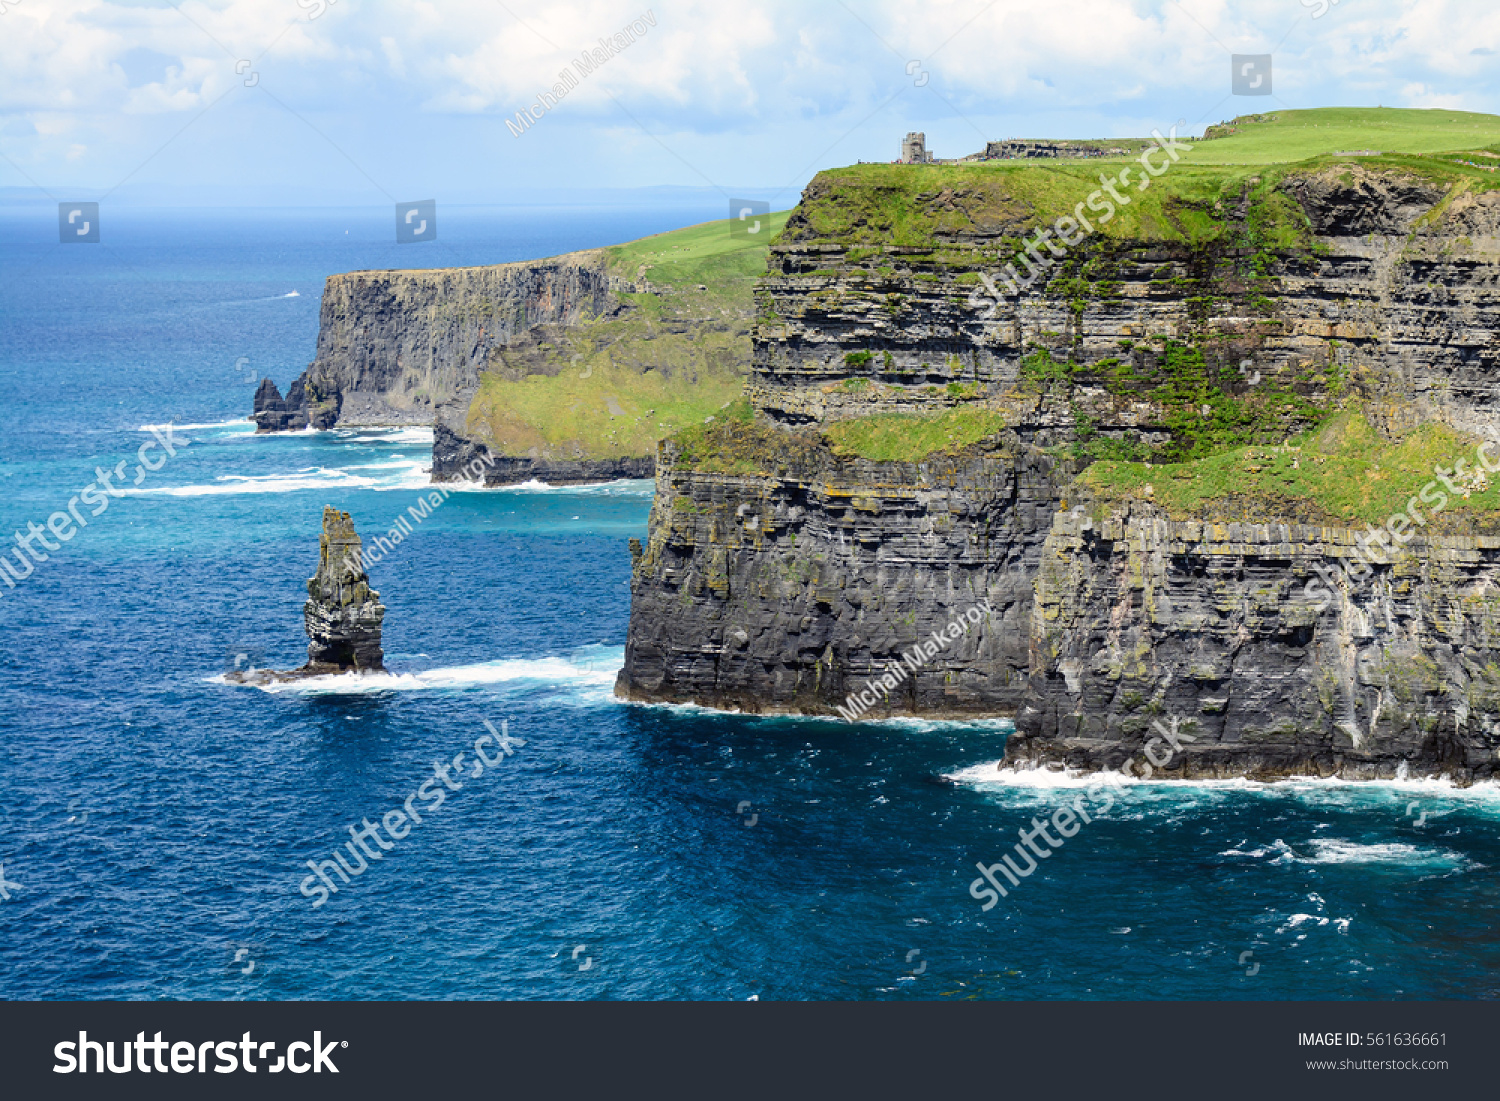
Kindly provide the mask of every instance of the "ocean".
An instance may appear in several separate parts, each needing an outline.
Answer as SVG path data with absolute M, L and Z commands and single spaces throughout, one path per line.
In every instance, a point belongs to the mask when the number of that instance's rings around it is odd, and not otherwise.
M 396 246 L 388 211 L 104 211 L 101 245 L 60 247 L 53 206 L 0 208 L 0 532 L 45 524 L 102 471 L 126 464 L 123 491 L 0 599 L 0 996 L 12 999 L 1479 999 L 1500 994 L 1500 948 L 1492 934 L 1500 904 L 1500 791 L 1430 782 L 1131 783 L 988 910 L 969 890 L 979 871 L 1013 852 L 1018 833 L 1084 795 L 1083 779 L 999 770 L 1009 724 L 771 718 L 622 703 L 611 696 L 628 622 L 629 537 L 645 537 L 650 482 L 560 489 L 536 485 L 455 493 L 371 572 L 385 606 L 386 678 L 347 677 L 270 691 L 224 683 L 233 667 L 293 668 L 306 658 L 301 613 L 325 504 L 349 511 L 367 541 L 416 504 L 428 477 L 429 430 L 351 430 L 256 437 L 245 417 L 260 376 L 285 386 L 313 359 L 322 279 L 355 268 L 489 264 L 608 244 L 722 216 L 717 208 L 446 210 L 435 245 Z M 442 803 L 375 859 L 317 907 L 303 886 L 366 819 L 376 824 L 461 752 Z M 156 470 L 137 469 L 142 446 L 173 424 L 178 443 Z M 494 727 L 512 751 L 480 769 L 472 747 Z

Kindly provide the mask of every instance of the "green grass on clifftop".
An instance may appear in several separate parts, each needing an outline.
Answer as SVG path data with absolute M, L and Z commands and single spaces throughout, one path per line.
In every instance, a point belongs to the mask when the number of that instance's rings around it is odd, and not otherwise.
M 1248 194 L 1251 221 L 1264 232 L 1266 243 L 1284 247 L 1309 245 L 1304 214 L 1278 187 L 1288 174 L 1318 172 L 1343 164 L 1464 184 L 1474 190 L 1500 189 L 1500 175 L 1461 162 L 1500 166 L 1489 146 L 1500 143 L 1500 117 L 1458 112 L 1397 109 L 1329 108 L 1279 112 L 1237 120 L 1226 137 L 1187 140 L 1194 148 L 1143 191 L 1136 190 L 1140 165 L 1122 192 L 1129 200 L 1106 225 L 1085 208 L 1100 238 L 1115 240 L 1179 242 L 1200 246 L 1232 237 L 1231 213 Z M 849 248 L 931 249 L 939 262 L 957 241 L 975 234 L 1020 236 L 1073 210 L 1100 187 L 1100 174 L 1114 175 L 1133 163 L 1131 157 L 1082 160 L 989 161 L 946 165 L 865 164 L 824 171 L 812 181 L 786 235 L 787 241 L 837 243 Z M 1372 149 L 1381 156 L 1342 156 Z
M 503 455 L 527 455 L 534 448 L 539 456 L 551 458 L 616 458 L 654 455 L 656 441 L 712 417 L 741 394 L 744 377 L 729 369 L 682 370 L 675 373 L 654 369 L 645 371 L 613 365 L 606 350 L 552 377 L 533 375 L 509 382 L 491 374 L 482 378 L 480 391 L 471 403 L 466 429 Z
M 882 414 L 827 423 L 822 430 L 837 454 L 855 456 L 876 461 L 918 461 L 938 452 L 964 448 L 1001 431 L 1006 425 L 1005 416 L 997 410 L 980 407 L 960 407 L 933 414 Z
M 1468 496 L 1450 497 L 1441 515 L 1466 514 L 1465 526 L 1493 528 L 1496 512 L 1500 509 L 1500 482 L 1484 476 L 1475 453 L 1479 440 L 1438 424 L 1424 424 L 1391 441 L 1377 434 L 1363 414 L 1354 409 L 1336 416 L 1328 424 L 1281 447 L 1254 446 L 1235 449 L 1192 462 L 1162 465 L 1116 462 L 1097 462 L 1079 477 L 1101 502 L 1146 499 L 1178 519 L 1235 519 L 1251 515 L 1263 522 L 1278 521 L 1336 524 L 1381 524 L 1434 481 L 1436 466 L 1452 474 L 1458 459 L 1480 476 L 1454 482 Z M 1432 501 L 1416 506 L 1426 515 Z M 1490 457 L 1500 457 L 1500 450 L 1491 449 Z
M 1500 142 L 1500 116 L 1454 111 L 1383 108 L 1324 108 L 1304 110 L 1286 110 L 1239 118 L 1224 127 L 1228 135 L 1197 143 L 1186 159 L 1194 165 L 1225 164 L 1284 164 L 1342 152 L 1375 150 L 1390 154 L 1424 155 L 1450 151 L 1479 149 Z
M 758 236 L 730 236 L 731 221 L 717 221 L 656 235 L 606 249 L 611 274 L 630 279 L 646 278 L 652 282 L 670 283 L 679 289 L 746 279 L 753 281 L 764 273 L 767 247 L 771 239 L 782 230 L 790 212 L 778 212 L 760 218 L 762 225 Z
M 774 473 L 786 466 L 790 455 L 799 454 L 804 458 L 827 447 L 836 457 L 855 457 L 881 462 L 915 462 L 943 452 L 956 452 L 997 434 L 1007 426 L 1003 413 L 993 408 L 968 405 L 926 414 L 880 414 L 823 423 L 820 434 L 809 430 L 790 432 L 756 419 L 747 399 L 740 399 L 721 412 L 711 423 L 695 425 L 677 436 L 679 467 L 706 472 L 745 475 Z
M 653 456 L 657 440 L 706 421 L 740 395 L 749 365 L 754 282 L 765 272 L 769 240 L 786 222 L 785 212 L 762 217 L 762 233 L 755 238 L 731 235 L 727 219 L 661 234 L 604 250 L 609 273 L 646 288 L 616 292 L 620 311 L 564 330 L 531 334 L 503 351 L 489 363 L 467 414 L 465 432 L 505 455 L 591 459 Z

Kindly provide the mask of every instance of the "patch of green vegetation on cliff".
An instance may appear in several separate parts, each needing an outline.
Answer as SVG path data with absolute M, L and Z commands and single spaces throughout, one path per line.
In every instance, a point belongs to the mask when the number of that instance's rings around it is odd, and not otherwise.
M 1326 400 L 1339 392 L 1341 379 L 1335 370 L 1310 369 L 1308 377 L 1288 386 L 1277 377 L 1238 396 L 1231 387 L 1242 380 L 1236 368 L 1226 364 L 1215 371 L 1206 362 L 1202 344 L 1186 344 L 1167 338 L 1156 358 L 1157 375 L 1146 383 L 1145 396 L 1165 408 L 1164 422 L 1174 439 L 1158 451 L 1158 461 L 1186 461 L 1204 457 L 1246 442 L 1270 442 L 1283 440 L 1293 431 L 1316 424 L 1327 418 Z
M 740 396 L 744 377 L 730 367 L 706 365 L 697 370 L 643 370 L 610 362 L 612 348 L 605 346 L 600 352 L 565 368 L 556 376 L 532 375 L 513 380 L 486 373 L 468 411 L 466 433 L 504 455 L 525 456 L 535 449 L 539 457 L 567 459 L 653 456 L 657 440 L 704 421 Z M 703 349 L 686 346 L 674 350 L 684 355 Z M 653 353 L 667 354 L 660 342 L 652 347 Z
M 1079 477 L 1101 502 L 1146 499 L 1179 519 L 1226 519 L 1245 513 L 1261 519 L 1336 524 L 1381 524 L 1418 497 L 1417 510 L 1426 517 L 1442 496 L 1444 516 L 1463 512 L 1471 521 L 1500 509 L 1500 481 L 1484 474 L 1476 451 L 1479 439 L 1438 424 L 1424 424 L 1391 441 L 1379 435 L 1360 410 L 1346 410 L 1322 427 L 1279 447 L 1245 446 L 1186 463 L 1160 464 L 1097 462 Z M 1452 476 L 1456 496 L 1435 478 L 1437 467 Z M 1464 463 L 1459 477 L 1454 464 Z M 1500 450 L 1488 453 L 1500 460 Z
M 615 293 L 622 308 L 611 315 L 562 330 L 535 331 L 491 355 L 467 414 L 464 433 L 504 455 L 565 460 L 654 456 L 656 441 L 713 417 L 741 394 L 751 358 L 750 327 L 755 314 L 754 284 L 765 272 L 769 240 L 785 223 L 786 213 L 762 216 L 762 233 L 755 238 L 731 236 L 729 220 L 664 233 L 603 250 L 610 275 L 651 286 L 649 291 Z
M 829 454 L 887 462 L 918 461 L 936 453 L 960 450 L 995 435 L 1006 427 L 1006 417 L 995 409 L 974 405 L 925 414 L 881 414 L 822 423 L 819 434 L 809 430 L 789 430 L 756 418 L 748 401 L 742 398 L 727 408 L 710 423 L 694 425 L 673 439 L 680 450 L 674 468 L 734 475 L 783 474 L 793 466 L 816 469 L 826 464 Z
M 1312 364 L 1291 378 L 1282 373 L 1249 388 L 1237 365 L 1209 362 L 1204 343 L 1159 336 L 1131 347 L 1129 359 L 1108 358 L 1087 364 L 1056 358 L 1048 347 L 1035 348 L 1021 358 L 1022 388 L 1041 393 L 1077 385 L 1100 387 L 1120 399 L 1150 402 L 1163 410 L 1159 425 L 1171 433 L 1170 441 L 1153 449 L 1141 441 L 1126 441 L 1095 435 L 1093 419 L 1079 414 L 1074 427 L 1079 441 L 1072 450 L 1075 457 L 1119 460 L 1130 458 L 1161 463 L 1186 462 L 1249 443 L 1278 443 L 1327 419 L 1329 403 L 1341 395 L 1345 379 L 1335 364 Z
M 821 449 L 808 433 L 789 431 L 757 419 L 748 401 L 742 398 L 728 407 L 710 423 L 696 425 L 678 434 L 673 441 L 679 449 L 674 468 L 701 472 L 748 476 L 785 471 L 790 463 L 801 463 L 816 458 Z
M 1006 427 L 1006 417 L 1000 412 L 990 408 L 966 406 L 929 414 L 885 414 L 828 422 L 823 425 L 823 432 L 836 454 L 856 456 L 875 461 L 917 461 L 934 453 L 964 448 L 996 434 Z

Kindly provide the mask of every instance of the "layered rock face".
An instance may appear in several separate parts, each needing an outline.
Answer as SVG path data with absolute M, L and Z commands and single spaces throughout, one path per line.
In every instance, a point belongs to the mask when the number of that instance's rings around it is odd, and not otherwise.
M 648 541 L 635 560 L 631 623 L 620 689 L 633 698 L 662 701 L 692 700 L 749 711 L 832 712 L 915 646 L 971 608 L 986 602 L 992 609 L 976 627 L 908 675 L 894 694 L 883 693 L 874 713 L 972 715 L 1013 713 L 1026 687 L 1033 576 L 1055 501 L 1053 463 L 1035 451 L 999 446 L 923 463 L 889 464 L 839 460 L 810 435 L 767 441 L 781 452 L 777 469 L 762 475 L 701 474 L 678 469 L 670 443 L 663 452 Z
M 307 583 L 309 598 L 304 607 L 304 621 L 309 640 L 307 669 L 371 672 L 383 670 L 381 630 L 385 608 L 379 601 L 379 593 L 370 588 L 362 563 L 362 544 L 349 514 L 325 506 L 317 572 Z
M 484 443 L 461 435 L 440 420 L 434 427 L 432 478 L 434 482 L 466 480 L 473 469 L 481 469 L 483 480 L 490 485 L 511 485 L 536 480 L 552 485 L 590 484 L 625 479 L 651 478 L 656 467 L 652 457 L 582 458 L 495 455 Z M 486 465 L 474 468 L 475 461 Z
M 1035 676 L 1006 753 L 1011 761 L 1098 770 L 1146 760 L 1148 741 L 1157 774 L 1168 777 L 1335 775 L 1363 779 L 1447 774 L 1461 781 L 1492 778 L 1500 748 L 1500 536 L 1417 536 L 1390 562 L 1362 563 L 1353 530 L 1305 525 L 1169 521 L 1154 508 L 1136 503 L 1098 523 L 1085 515 L 1057 514 L 1041 555 L 1034 609 Z M 1180 733 L 1176 751 L 1160 736 L 1164 728 Z
M 963 221 L 939 240 L 943 256 L 929 246 L 889 246 L 874 256 L 826 242 L 804 218 L 791 220 L 760 289 L 762 306 L 750 392 L 757 407 L 788 424 L 931 408 L 954 383 L 1020 402 L 1016 426 L 1024 432 L 1037 403 L 1030 394 L 1006 394 L 1023 382 L 1028 356 L 1075 364 L 1068 401 L 1087 403 L 1095 431 L 1108 436 L 1167 438 L 1166 409 L 1147 383 L 1168 358 L 1162 342 L 1191 343 L 1201 350 L 1208 373 L 1223 375 L 1229 392 L 1243 396 L 1268 381 L 1319 398 L 1329 381 L 1310 372 L 1356 375 L 1373 391 L 1412 406 L 1413 415 L 1473 430 L 1500 424 L 1492 376 L 1500 350 L 1500 193 L 1451 197 L 1438 185 L 1353 167 L 1292 180 L 1281 197 L 1295 200 L 1316 239 L 1316 249 L 1279 250 L 1253 242 L 1197 248 L 1175 241 L 1129 240 L 1092 243 L 1051 274 L 1054 286 L 995 302 L 979 276 L 998 282 L 1012 241 L 1034 216 L 1024 203 L 976 184 L 971 195 L 945 190 L 923 196 L 937 216 Z M 821 179 L 810 185 L 803 204 L 837 204 L 844 199 L 837 185 Z M 1249 219 L 1249 199 L 1222 217 Z
M 1158 719 L 1200 724 L 1198 738 L 1174 759 L 1175 775 L 1390 774 L 1398 767 L 1470 778 L 1491 774 L 1497 706 L 1488 595 L 1500 577 L 1490 536 L 1424 533 L 1409 557 L 1322 608 L 1298 594 L 1318 567 L 1341 561 L 1365 527 L 1299 515 L 1300 506 L 1226 498 L 1201 517 L 1173 519 L 1144 501 L 1093 500 L 1074 478 L 1099 458 L 1175 462 L 1250 442 L 1279 443 L 1318 423 L 1336 403 L 1358 398 L 1383 431 L 1436 422 L 1470 433 L 1500 428 L 1492 370 L 1500 343 L 1500 197 L 1354 162 L 1329 166 L 1195 205 L 1171 201 L 1135 215 L 1139 231 L 1087 239 L 1023 294 L 994 294 L 1024 232 L 1071 208 L 1041 209 L 999 172 L 935 184 L 903 208 L 932 228 L 920 242 L 898 220 L 881 229 L 882 183 L 827 173 L 814 181 L 777 244 L 760 291 L 751 386 L 756 443 L 742 446 L 729 429 L 661 453 L 649 540 L 636 557 L 622 696 L 768 711 L 830 712 L 874 668 L 979 598 L 1007 611 L 902 685 L 881 712 L 1015 716 L 1019 727 L 1008 754 L 1017 760 L 1112 768 L 1140 749 Z M 974 443 L 962 437 L 914 462 L 852 459 L 850 440 L 872 440 L 904 416 L 960 418 L 967 410 L 1001 417 L 1005 431 Z M 1193 243 L 1203 218 L 1223 227 Z

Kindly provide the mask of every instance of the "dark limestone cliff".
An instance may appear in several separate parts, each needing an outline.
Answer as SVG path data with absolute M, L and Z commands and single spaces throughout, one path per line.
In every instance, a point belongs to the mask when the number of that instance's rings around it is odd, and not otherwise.
M 906 679 L 876 713 L 1015 717 L 1014 761 L 1114 768 L 1140 749 L 1158 719 L 1197 731 L 1169 775 L 1450 774 L 1462 780 L 1491 775 L 1500 710 L 1500 660 L 1489 603 L 1500 590 L 1500 495 L 1484 482 L 1421 530 L 1409 553 L 1324 601 L 1306 596 L 1307 581 L 1347 559 L 1358 538 L 1421 489 L 1433 466 L 1472 456 L 1477 436 L 1500 428 L 1493 361 L 1500 352 L 1500 198 L 1488 176 L 1436 158 L 1389 157 L 1256 167 L 1179 165 L 1017 295 L 994 291 L 1027 235 L 1067 213 L 1097 185 L 1099 166 L 866 166 L 819 175 L 775 244 L 759 291 L 749 407 L 735 420 L 685 432 L 661 451 L 649 538 L 636 554 L 622 696 L 763 711 L 831 712 L 880 665 L 981 598 L 999 614 Z M 1370 426 L 1326 453 L 1313 443 L 1335 416 Z
M 608 298 L 608 278 L 600 252 L 583 252 L 540 261 L 475 268 L 356 272 L 328 277 L 323 293 L 316 359 L 282 399 L 268 379 L 257 394 L 255 412 L 259 429 L 409 424 L 430 425 L 442 403 L 472 397 L 482 371 L 515 336 L 541 325 L 569 325 L 604 311 Z
M 588 484 L 623 479 L 643 479 L 653 477 L 656 463 L 652 457 L 582 458 L 496 455 L 483 443 L 460 435 L 439 421 L 434 427 L 432 479 L 435 483 L 468 479 L 471 470 L 482 469 L 484 482 L 491 485 L 510 485 L 536 480 L 552 485 Z M 478 467 L 471 465 L 477 462 L 485 465 Z
M 1336 775 L 1364 779 L 1447 774 L 1461 781 L 1492 778 L 1500 751 L 1500 535 L 1416 537 L 1392 563 L 1376 565 L 1360 585 L 1341 566 L 1356 559 L 1355 532 L 1297 524 L 1211 523 L 1169 520 L 1153 507 L 1135 503 L 1100 523 L 1085 515 L 1058 514 L 1045 544 L 1036 583 L 1035 676 L 1006 753 L 1014 761 L 1093 769 L 1116 768 L 1142 752 L 1161 720 L 1176 720 L 1183 746 L 1157 774 L 1169 777 Z
M 701 473 L 681 469 L 673 444 L 664 446 L 648 543 L 635 563 L 631 625 L 621 682 L 633 698 L 664 701 L 693 700 L 746 710 L 833 711 L 851 693 L 959 613 L 986 601 L 995 611 L 910 677 L 876 712 L 954 715 L 1013 714 L 1026 686 L 1033 576 L 1056 498 L 1053 460 L 1012 440 L 922 462 L 882 464 L 839 458 L 811 434 L 752 442 L 778 448 L 774 468 L 753 474 Z M 728 426 L 709 440 L 734 446 L 733 434 L 757 436 L 756 428 Z

